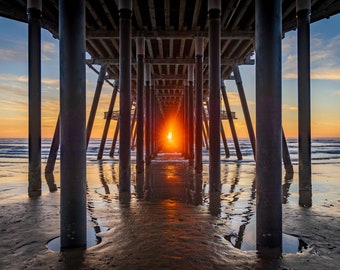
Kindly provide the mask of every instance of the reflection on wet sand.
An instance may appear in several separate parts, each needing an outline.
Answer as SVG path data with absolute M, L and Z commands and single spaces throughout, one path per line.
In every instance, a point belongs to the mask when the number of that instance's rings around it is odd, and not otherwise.
M 223 219 L 230 226 L 232 230 L 224 233 L 224 238 L 227 240 L 235 247 L 242 250 L 256 250 L 255 231 L 255 216 L 256 182 L 254 170 L 245 173 L 242 169 L 242 163 L 224 164 L 221 182 L 222 184 L 222 192 L 210 192 L 206 193 L 205 189 L 207 184 L 207 175 L 195 174 L 193 169 L 178 155 L 173 154 L 168 156 L 162 156 L 146 167 L 144 173 L 136 173 L 133 185 L 135 194 L 137 199 L 147 201 L 157 201 L 171 200 L 198 205 L 207 204 L 209 211 L 211 215 Z M 282 198 L 283 203 L 287 202 L 289 195 L 289 189 L 293 175 L 285 175 Z M 107 179 L 104 177 L 103 164 L 99 162 L 99 171 L 100 179 L 106 195 L 110 193 Z M 115 165 L 112 165 L 112 182 L 117 183 L 116 178 L 118 173 Z
M 224 237 L 235 247 L 242 250 L 251 249 L 256 249 L 255 244 L 255 232 L 252 225 L 247 231 L 247 227 L 250 223 L 254 224 L 255 204 L 255 197 L 256 187 L 255 176 L 251 181 L 251 177 L 245 178 L 245 179 L 249 180 L 238 187 L 240 180 L 241 164 L 237 162 L 230 185 L 229 193 L 227 190 L 227 180 L 225 185 L 226 187 L 221 189 L 226 191 L 222 194 L 222 198 L 226 207 L 226 213 L 230 213 L 226 218 L 230 221 L 233 231 L 229 234 L 225 234 Z M 225 173 L 225 178 L 227 178 L 229 174 Z
M 244 245 L 249 245 L 249 243 L 244 243 L 244 239 L 246 228 L 249 223 L 254 222 L 253 215 L 254 217 L 255 212 L 254 208 L 255 202 L 255 189 L 256 185 L 255 182 L 255 178 L 252 183 L 250 197 L 247 202 L 247 204 L 241 214 L 242 219 L 239 223 L 239 229 L 237 233 L 236 234 L 226 235 L 225 238 L 232 243 L 234 247 L 244 250 Z M 238 197 L 239 196 L 235 197 L 234 196 L 234 201 L 229 202 L 229 204 L 235 203 L 237 201 Z M 250 236 L 255 240 L 255 234 Z M 250 239 L 249 235 L 247 238 Z M 251 229 L 250 232 L 252 232 Z
M 286 173 L 284 179 L 285 182 L 283 183 L 282 188 L 282 203 L 285 204 L 288 202 L 289 194 L 290 196 L 289 190 L 291 185 L 293 181 L 293 173 Z
M 104 173 L 102 160 L 98 160 L 99 170 L 99 177 L 102 184 L 104 188 L 105 192 L 105 194 L 110 194 L 110 190 L 105 177 Z
M 150 200 L 154 200 L 171 199 L 183 202 L 187 202 L 191 200 L 190 199 L 187 188 L 191 186 L 190 182 L 193 178 L 193 172 L 186 171 L 187 167 L 187 163 L 184 161 L 168 162 L 160 162 L 152 163 L 148 166 L 146 168 L 144 188 L 145 199 Z
M 229 174 L 225 172 L 224 188 L 221 189 L 225 191 L 221 196 L 222 202 L 222 209 L 224 206 L 226 210 L 222 214 L 230 223 L 233 230 L 229 233 L 225 233 L 224 237 L 235 247 L 242 250 L 256 250 L 256 224 L 255 226 L 256 218 L 255 208 L 256 200 L 256 183 L 255 172 L 252 180 L 250 181 L 251 177 L 240 177 L 241 165 L 236 163 L 236 170 L 234 170 L 234 174 L 231 181 L 229 192 L 227 192 L 228 183 L 227 179 Z M 301 252 L 305 248 L 306 244 L 301 249 L 301 239 L 295 236 L 283 234 L 283 253 L 292 253 Z M 293 178 L 293 173 L 287 173 L 284 178 L 285 180 L 282 186 L 282 203 L 287 203 L 290 194 L 289 191 Z M 258 255 L 261 257 L 271 257 L 270 251 Z M 249 181 L 245 183 L 239 183 L 246 179 Z
M 129 253 L 135 253 L 136 249 L 143 250 L 144 254 L 138 257 L 145 260 L 159 253 L 160 248 L 164 254 L 159 257 L 164 260 L 171 259 L 186 265 L 193 256 L 191 250 L 201 249 L 200 253 L 194 255 L 196 261 L 198 257 L 209 258 L 217 254 L 211 255 L 207 246 L 201 246 L 213 241 L 214 229 L 211 225 L 215 223 L 224 239 L 229 241 L 236 248 L 242 250 L 255 250 L 255 172 L 253 167 L 237 163 L 227 163 L 222 166 L 221 192 L 209 193 L 207 174 L 195 175 L 193 168 L 189 166 L 187 161 L 176 155 L 155 159 L 150 165 L 145 167 L 144 173 L 131 172 L 134 176 L 131 199 L 125 201 L 119 198 L 118 209 L 116 203 L 119 196 L 118 191 L 118 164 L 99 161 L 98 166 L 99 181 L 97 183 L 91 182 L 88 195 L 88 210 L 90 221 L 98 234 L 103 237 L 103 243 L 98 245 L 110 249 L 117 245 L 120 247 L 120 254 Z M 286 177 L 286 181 L 283 186 L 283 202 L 288 199 L 291 180 Z M 228 249 L 227 241 L 219 243 L 221 255 Z M 101 228 L 101 221 L 104 226 L 111 229 L 107 232 Z M 202 206 L 208 211 L 202 212 Z M 106 210 L 101 212 L 101 208 Z

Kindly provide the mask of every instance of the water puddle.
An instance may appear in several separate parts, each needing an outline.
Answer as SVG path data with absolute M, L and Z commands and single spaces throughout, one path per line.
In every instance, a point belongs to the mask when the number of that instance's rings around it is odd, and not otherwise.
M 224 235 L 224 238 L 230 242 L 234 247 L 244 251 L 251 250 L 256 250 L 256 237 L 255 224 L 248 224 L 249 227 L 245 230 L 244 230 L 242 234 L 233 233 L 228 235 Z M 299 237 L 285 233 L 282 233 L 282 253 L 294 253 L 292 254 L 298 253 L 302 253 L 307 252 L 311 249 L 306 242 Z M 254 228 L 248 228 L 252 226 Z
M 109 228 L 97 225 L 93 227 L 92 226 L 88 226 L 87 229 L 87 243 L 86 248 L 89 248 L 98 244 L 101 243 L 102 239 L 99 235 L 98 237 L 98 233 L 109 230 Z M 56 238 L 51 239 L 47 244 L 48 249 L 56 252 L 60 252 L 61 251 L 60 246 L 60 237 L 56 237 Z

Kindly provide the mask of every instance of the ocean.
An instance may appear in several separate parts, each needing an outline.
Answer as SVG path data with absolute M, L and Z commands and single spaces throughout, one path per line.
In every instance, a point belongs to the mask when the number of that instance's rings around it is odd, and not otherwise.
M 12 173 L 19 172 L 26 173 L 28 166 L 28 140 L 26 139 L 0 138 L 0 176 L 2 177 Z M 312 152 L 312 164 L 340 164 L 340 138 L 316 138 L 312 140 L 311 148 Z M 251 163 L 255 164 L 250 143 L 248 139 L 239 139 L 239 144 L 243 158 L 242 163 Z M 87 160 L 88 164 L 97 163 L 97 156 L 101 139 L 91 139 L 88 147 L 87 156 Z M 298 165 L 298 144 L 297 139 L 289 138 L 287 141 L 291 159 L 293 165 Z M 221 144 L 221 162 L 233 162 L 237 160 L 233 142 L 229 138 L 228 145 L 231 154 L 230 158 L 225 158 L 225 156 L 223 144 Z M 51 139 L 42 139 L 42 150 L 41 154 L 43 167 L 46 162 L 49 154 Z M 107 140 L 104 151 L 103 162 L 118 162 L 117 145 L 114 159 L 108 156 L 111 145 L 111 140 Z M 209 163 L 209 156 L 208 151 L 204 150 L 203 153 L 203 163 Z M 135 160 L 135 151 L 131 151 L 131 158 L 132 164 Z M 59 155 L 57 161 L 59 163 Z

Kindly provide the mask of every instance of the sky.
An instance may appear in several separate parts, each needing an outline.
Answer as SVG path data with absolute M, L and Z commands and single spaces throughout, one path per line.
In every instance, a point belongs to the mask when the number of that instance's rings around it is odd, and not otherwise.
M 329 18 L 311 24 L 311 119 L 312 137 L 340 137 L 340 28 L 340 15 L 336 15 Z M 0 17 L 0 138 L 24 138 L 28 136 L 28 37 L 27 24 L 10 20 Z M 42 28 L 42 137 L 49 138 L 53 136 L 59 110 L 59 52 L 58 41 L 47 31 Z M 297 81 L 297 31 L 291 31 L 285 35 L 282 44 L 282 112 L 283 128 L 287 137 L 297 138 L 298 134 Z M 235 81 L 226 81 L 226 87 L 231 109 L 236 112 L 237 119 L 235 121 L 236 130 L 239 137 L 248 137 L 247 131 Z M 239 66 L 253 124 L 255 128 L 255 66 Z M 104 85 L 93 129 L 92 137 L 101 137 L 105 121 L 102 116 L 107 109 L 112 92 L 112 87 L 106 83 Z M 87 114 L 89 112 L 97 80 L 97 74 L 86 67 Z M 232 137 L 226 122 L 225 124 L 227 137 Z M 113 135 L 114 124 L 110 126 L 109 136 Z M 115 110 L 119 109 L 116 104 Z

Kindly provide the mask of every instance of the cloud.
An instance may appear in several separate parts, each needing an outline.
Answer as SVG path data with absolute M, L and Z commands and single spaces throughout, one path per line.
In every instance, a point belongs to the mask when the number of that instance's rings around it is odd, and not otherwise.
M 297 111 L 298 109 L 298 107 L 290 104 L 282 104 L 282 110 L 289 111 Z
M 335 68 L 324 66 L 325 67 L 320 67 L 312 69 L 311 72 L 311 77 L 312 79 L 329 80 L 340 80 L 340 67 L 336 68 Z
M 0 74 L 0 82 L 2 81 L 7 83 L 11 83 L 12 84 L 16 82 L 28 84 L 28 76 L 26 75 L 22 75 L 6 74 Z M 48 78 L 44 78 L 44 76 L 41 80 L 42 85 L 55 86 L 57 89 L 59 86 L 59 79 Z
M 17 76 L 17 81 L 24 83 L 28 83 L 28 76 L 27 75 L 23 75 L 18 77 Z
M 326 80 L 340 80 L 340 35 L 335 36 L 329 39 L 322 38 L 319 34 L 311 37 L 311 79 Z M 296 32 L 291 32 L 293 33 L 288 34 L 284 40 L 282 48 L 283 50 L 282 58 L 283 62 L 283 67 L 282 71 L 283 75 L 283 78 L 290 79 L 297 79 L 297 45 Z
M 59 79 L 58 79 L 42 78 L 42 84 L 48 85 L 51 86 L 56 86 L 56 88 L 59 88 Z
M 297 78 L 297 59 L 296 40 L 296 36 L 295 32 L 290 32 L 292 33 L 288 33 L 282 43 L 282 64 L 283 62 L 282 71 L 282 77 L 288 79 Z
M 11 62 L 16 62 L 27 61 L 28 57 L 28 55 L 27 42 L 25 42 L 17 40 L 2 38 L 0 36 L 0 61 L 6 62 L 10 61 Z
M 0 73 L 0 81 L 9 81 L 14 80 L 15 77 L 18 77 L 13 74 Z
M 3 61 L 7 61 L 12 60 L 17 57 L 18 53 L 17 51 L 8 49 L 0 49 L 0 60 Z
M 42 51 L 45 53 L 55 53 L 56 51 L 56 47 L 54 43 L 50 42 L 43 42 L 42 45 Z
M 1 99 L 5 99 L 5 97 L 14 97 L 16 98 L 21 97 L 25 95 L 27 95 L 27 87 L 18 85 L 1 84 L 0 82 L 0 97 Z
M 42 61 L 55 61 L 56 57 L 57 49 L 55 44 L 51 42 L 43 42 L 42 44 L 41 51 L 42 49 L 41 55 L 42 53 L 41 57 Z
M 16 48 L 14 45 L 14 49 L 12 48 L 0 48 L 0 60 L 3 61 L 24 61 L 28 62 L 28 48 L 26 47 L 20 48 Z M 54 43 L 50 42 L 44 42 L 42 43 L 41 60 L 44 61 L 55 61 L 57 54 L 56 46 Z
M 16 76 L 12 74 L 0 74 L 0 98 L 1 100 L 14 98 L 14 99 L 18 99 L 27 96 L 27 81 L 25 81 L 25 76 Z

